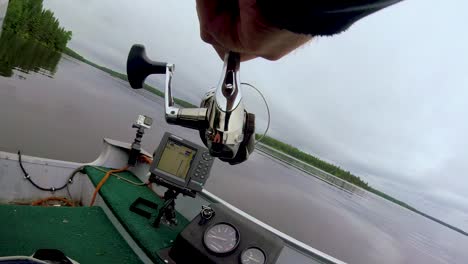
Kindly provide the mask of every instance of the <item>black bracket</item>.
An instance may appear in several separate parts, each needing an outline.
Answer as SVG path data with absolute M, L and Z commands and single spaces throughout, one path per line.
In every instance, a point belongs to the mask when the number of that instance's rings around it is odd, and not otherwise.
M 140 125 L 134 124 L 133 123 L 132 128 L 137 128 L 137 132 L 134 141 L 131 146 L 130 153 L 129 151 L 128 165 L 133 166 L 135 166 L 136 163 L 141 151 L 141 144 L 142 138 L 144 134 L 144 130 L 145 128 Z
M 175 208 L 175 200 L 179 192 L 176 191 L 171 189 L 169 189 L 165 192 L 164 197 L 164 201 L 165 201 L 161 208 L 159 210 L 156 219 L 151 223 L 155 228 L 159 227 L 161 221 L 164 216 L 166 222 L 171 225 L 177 225 L 176 213 Z

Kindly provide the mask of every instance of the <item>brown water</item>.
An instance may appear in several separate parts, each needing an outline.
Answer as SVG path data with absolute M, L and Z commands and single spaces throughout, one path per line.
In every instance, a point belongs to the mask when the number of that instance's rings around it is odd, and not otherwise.
M 259 153 L 254 153 L 247 162 L 237 166 L 232 166 L 216 161 L 210 178 L 206 186 L 209 190 L 258 218 L 314 247 L 349 263 L 468 263 L 468 237 L 462 235 L 412 212 L 370 194 L 345 192 Z M 2 65 L 3 72 L 8 72 L 9 77 L 0 77 L 0 150 L 14 152 L 20 149 L 28 155 L 73 161 L 85 162 L 93 160 L 101 150 L 102 137 L 107 137 L 124 141 L 131 141 L 136 133 L 130 126 L 138 114 L 145 114 L 154 118 L 153 128 L 146 133 L 143 139 L 143 147 L 152 153 L 164 133 L 168 131 L 201 144 L 196 132 L 183 128 L 167 125 L 163 118 L 163 100 L 148 93 L 132 91 L 126 83 L 96 69 L 68 57 L 62 57 L 58 64 L 26 69 L 15 63 L 11 55 L 7 66 Z M 0 63 L 5 64 L 6 59 L 0 56 Z

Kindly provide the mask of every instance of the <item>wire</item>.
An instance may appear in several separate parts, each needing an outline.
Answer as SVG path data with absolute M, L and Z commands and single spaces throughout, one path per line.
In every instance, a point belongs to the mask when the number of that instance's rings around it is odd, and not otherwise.
M 83 172 L 84 168 L 89 165 L 85 165 L 81 166 L 77 168 L 73 171 L 72 172 L 69 177 L 68 181 L 68 185 L 69 184 L 73 183 L 73 179 L 78 172 L 84 173 Z
M 102 172 L 106 173 L 109 171 L 100 168 L 96 166 L 89 165 L 85 165 L 78 168 L 74 170 L 69 178 L 69 184 L 67 184 L 66 188 L 68 195 L 72 201 L 74 201 L 73 200 L 69 187 L 69 185 L 73 183 L 73 179 L 75 175 L 77 172 L 81 172 L 84 168 L 86 166 L 92 167 L 93 168 Z M 130 184 L 137 186 L 145 186 L 149 184 L 147 183 L 140 183 L 127 179 L 126 178 L 113 173 L 111 173 L 111 176 L 115 176 L 116 177 L 120 180 L 122 180 Z M 150 160 L 152 159 L 147 158 Z
M 111 170 L 107 171 L 95 166 L 88 165 L 84 165 L 77 168 L 71 173 L 66 183 L 62 186 L 57 188 L 53 187 L 46 188 L 40 186 L 33 181 L 30 176 L 25 169 L 22 162 L 22 156 L 20 151 L 18 151 L 18 159 L 20 167 L 24 175 L 24 178 L 28 180 L 33 186 L 40 190 L 45 191 L 54 192 L 66 188 L 67 193 L 71 201 L 72 205 L 74 205 L 73 198 L 69 188 L 69 184 L 72 184 L 75 176 L 78 172 L 82 172 L 85 166 L 88 166 L 106 173 L 104 177 L 101 181 L 97 186 L 93 194 L 92 200 L 90 206 L 94 204 L 97 193 L 102 186 L 107 180 L 111 175 L 116 177 L 120 180 L 122 180 L 130 184 L 137 186 L 147 186 L 149 183 L 140 183 L 127 179 L 116 174 L 113 174 L 127 170 L 129 166 L 128 165 L 124 168 L 116 170 Z M 143 155 L 139 157 L 143 160 L 143 162 L 150 164 L 152 163 L 152 159 Z
M 111 173 L 111 175 L 116 177 L 120 180 L 122 180 L 136 186 L 144 186 L 149 184 L 147 183 L 140 183 L 127 179 L 126 178 L 113 173 Z M 95 166 L 89 166 L 91 167 L 102 172 L 107 173 L 108 171 Z
M 96 198 L 96 196 L 100 189 L 108 179 L 112 173 L 116 173 L 126 171 L 129 167 L 129 165 L 126 165 L 126 166 L 120 169 L 112 170 L 107 171 L 107 172 L 105 175 L 98 184 L 93 194 L 91 201 L 90 206 L 93 206 Z
M 19 150 L 18 152 L 18 159 L 20 167 L 24 175 L 24 178 L 28 180 L 33 186 L 40 190 L 44 191 L 48 191 L 53 192 L 64 189 L 68 184 L 70 179 L 62 186 L 57 188 L 53 187 L 45 188 L 40 186 L 33 181 L 30 176 L 26 171 L 24 167 L 23 168 L 21 152 Z
M 70 199 L 73 203 L 74 204 L 73 198 L 70 191 L 69 186 L 69 185 L 68 183 L 66 187 L 67 193 Z
M 146 156 L 142 154 L 140 157 L 140 161 L 148 164 L 151 164 L 153 161 L 151 158 Z
M 271 116 L 269 106 L 262 92 L 257 88 L 249 83 L 242 82 L 241 85 L 246 85 L 252 88 L 257 91 L 262 98 L 265 104 L 267 110 L 268 118 L 267 126 L 264 133 L 263 134 L 255 143 L 255 145 L 261 141 L 266 135 L 268 131 L 270 126 Z
M 73 180 L 76 174 L 79 172 L 83 173 L 83 169 L 88 165 L 84 165 L 77 168 L 73 171 L 72 172 L 69 177 L 66 186 L 66 188 L 68 195 L 73 203 L 73 198 L 70 191 L 69 185 L 73 183 Z

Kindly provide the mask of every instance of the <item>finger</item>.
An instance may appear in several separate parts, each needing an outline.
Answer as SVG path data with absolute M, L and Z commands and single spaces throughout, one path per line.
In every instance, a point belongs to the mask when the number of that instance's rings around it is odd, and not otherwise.
M 275 34 L 276 39 L 268 41 L 268 45 L 265 45 L 263 51 L 259 56 L 268 60 L 274 61 L 279 59 L 288 54 L 292 51 L 298 48 L 311 40 L 312 38 L 311 36 L 303 35 L 281 30 Z
M 197 0 L 196 2 L 196 6 L 198 17 L 199 17 L 200 25 L 203 28 L 208 28 L 212 21 L 216 19 L 216 18 L 224 13 L 225 8 L 223 8 L 223 2 L 225 1 L 213 0 Z
M 212 44 L 213 47 L 217 53 L 221 60 L 224 60 L 224 58 L 225 54 L 229 51 L 225 49 L 221 46 L 214 44 Z
M 213 47 L 222 61 L 223 60 L 226 53 L 230 51 L 231 50 L 226 49 L 220 45 L 212 44 Z M 250 54 L 242 53 L 240 55 L 241 62 L 242 62 L 257 58 L 258 56 L 254 54 Z
M 216 17 L 216 12 L 218 4 L 218 0 L 196 0 L 196 5 L 197 13 L 201 22 L 206 22 L 212 20 L 215 15 Z
M 221 15 L 214 18 L 205 29 L 211 36 L 213 40 L 226 49 L 233 51 L 240 52 L 244 51 L 239 42 L 237 30 L 237 24 L 233 22 L 231 18 L 227 15 Z
M 237 29 L 239 18 L 239 12 L 238 5 L 235 9 L 231 4 L 228 5 L 225 1 L 213 0 L 197 0 L 196 3 L 200 26 L 200 31 L 202 39 L 206 42 L 223 46 L 227 49 L 239 52 L 243 51 L 239 46 Z M 209 33 L 212 37 L 208 36 Z
M 232 25 L 233 21 L 228 22 L 229 16 L 224 13 L 220 15 L 219 11 L 221 8 L 214 3 L 209 0 L 197 0 L 197 11 L 199 16 L 200 22 L 200 36 L 203 41 L 212 45 L 219 57 L 223 60 L 225 54 L 229 51 L 235 51 L 241 53 L 241 61 L 245 61 L 253 59 L 259 56 L 252 54 L 247 54 L 242 52 L 243 50 L 238 47 L 234 42 L 233 38 L 229 38 L 228 43 L 220 43 L 215 36 L 220 34 L 213 33 L 213 31 L 220 31 L 213 25 L 219 23 L 227 26 Z M 232 29 L 227 32 L 223 29 L 221 37 L 222 39 L 226 39 L 225 35 Z M 211 23 L 206 22 L 211 20 Z M 209 32 L 210 29 L 212 32 Z
M 200 24 L 200 36 L 202 40 L 213 45 L 221 46 L 230 50 L 240 52 L 241 50 L 237 47 L 236 40 L 232 37 L 233 33 L 237 31 L 235 18 L 238 18 L 238 12 L 229 12 L 223 1 L 213 0 L 197 0 L 196 2 L 197 12 Z
M 200 31 L 200 36 L 203 41 L 209 44 L 211 44 L 214 49 L 222 61 L 224 57 L 224 55 L 227 51 L 226 49 L 221 46 L 212 36 L 211 34 L 201 28 Z
M 254 59 L 258 57 L 258 56 L 254 54 L 250 54 L 242 53 L 241 56 L 241 62 L 242 62 Z
M 200 27 L 200 38 L 205 42 L 209 44 L 216 44 L 216 43 L 211 35 L 207 31 Z
M 223 59 L 224 61 L 224 56 L 229 50 L 218 44 L 216 42 L 209 34 L 201 34 L 202 36 L 203 41 L 204 41 L 212 45 L 212 46 L 222 61 Z M 250 60 L 258 57 L 257 55 L 251 54 L 241 53 L 241 62 Z

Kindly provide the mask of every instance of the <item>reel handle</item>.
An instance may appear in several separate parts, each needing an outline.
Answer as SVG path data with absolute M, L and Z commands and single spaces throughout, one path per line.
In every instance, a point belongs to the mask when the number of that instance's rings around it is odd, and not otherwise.
M 143 88 L 144 82 L 147 77 L 152 74 L 165 74 L 166 72 L 167 63 L 161 62 L 156 62 L 149 59 L 146 54 L 144 46 L 140 44 L 136 44 L 132 46 L 127 59 L 127 72 L 128 80 L 130 84 L 133 89 L 139 89 Z
M 128 80 L 132 88 L 137 89 L 143 88 L 145 79 L 152 74 L 166 74 L 165 91 L 165 118 L 168 123 L 195 129 L 203 128 L 207 126 L 206 118 L 207 112 L 207 108 L 179 108 L 175 106 L 172 94 L 172 88 L 171 86 L 173 73 L 175 69 L 174 64 L 153 61 L 148 58 L 144 46 L 140 44 L 136 44 L 131 47 L 127 60 L 127 72 Z

